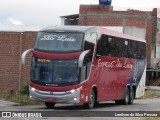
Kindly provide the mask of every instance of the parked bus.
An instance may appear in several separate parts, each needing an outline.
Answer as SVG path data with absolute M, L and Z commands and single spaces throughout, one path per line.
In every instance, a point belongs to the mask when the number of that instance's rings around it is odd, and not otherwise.
M 30 82 L 29 87 L 31 100 L 40 101 L 44 102 L 47 108 L 51 108 L 57 103 L 64 103 L 83 104 L 87 108 L 92 108 L 100 102 L 105 101 L 115 101 L 116 104 L 133 104 L 134 98 L 138 98 L 143 96 L 145 89 L 146 67 L 146 40 L 127 35 L 122 33 L 107 29 L 106 27 L 74 26 L 65 26 L 63 27 L 59 27 L 47 28 L 40 31 L 38 33 L 34 48 L 25 51 L 22 55 L 22 63 L 25 63 L 25 58 L 27 53 L 32 52 L 31 69 Z

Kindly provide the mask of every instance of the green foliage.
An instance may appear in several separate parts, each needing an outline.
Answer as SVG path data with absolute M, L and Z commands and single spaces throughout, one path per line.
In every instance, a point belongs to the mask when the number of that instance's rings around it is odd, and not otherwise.
M 144 99 L 151 98 L 160 98 L 160 92 L 159 91 L 155 91 L 150 90 L 146 91 L 144 96 L 143 97 Z
M 24 95 L 29 95 L 29 86 L 27 85 L 25 86 L 18 91 L 19 94 Z
M 20 90 L 21 91 L 16 92 L 12 90 L 13 91 L 7 92 L 1 92 L 0 94 L 0 98 L 1 100 L 10 101 L 18 103 L 20 103 L 20 105 L 38 105 L 42 103 L 38 102 L 35 102 L 30 100 L 29 97 L 29 88 L 30 87 L 26 86 L 25 87 Z

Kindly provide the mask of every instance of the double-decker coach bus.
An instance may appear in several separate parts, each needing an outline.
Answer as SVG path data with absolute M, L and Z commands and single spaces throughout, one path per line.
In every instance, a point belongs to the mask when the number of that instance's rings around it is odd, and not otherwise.
M 22 55 L 22 62 L 25 63 L 25 58 L 27 53 L 32 52 L 30 85 L 29 83 L 30 93 L 30 99 L 37 101 L 43 101 L 47 108 L 51 108 L 57 103 L 66 103 L 83 104 L 87 108 L 93 108 L 98 102 L 114 100 L 116 104 L 133 104 L 134 98 L 138 98 L 144 95 L 145 87 L 146 65 L 146 44 L 145 40 L 110 30 L 105 27 L 94 27 L 74 26 L 76 27 L 68 26 L 63 27 L 59 27 L 47 28 L 39 31 L 35 44 L 34 49 L 30 49 L 25 51 Z

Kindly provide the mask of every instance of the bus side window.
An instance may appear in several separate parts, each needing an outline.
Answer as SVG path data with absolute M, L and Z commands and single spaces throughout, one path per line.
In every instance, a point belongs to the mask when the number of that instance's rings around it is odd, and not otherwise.
M 142 59 L 145 59 L 146 57 L 146 48 L 145 43 L 142 43 L 142 47 L 141 45 L 142 49 Z
M 146 52 L 145 44 L 142 42 L 137 42 L 139 51 L 139 57 L 138 55 L 139 59 L 144 59 L 146 56 L 145 50 Z
M 85 35 L 84 49 L 85 50 L 90 50 L 90 54 L 86 56 L 88 60 L 89 58 L 91 62 L 94 52 L 93 54 L 96 41 L 96 38 L 97 34 L 95 33 L 89 33 Z
M 117 50 L 115 57 L 123 57 L 128 58 L 129 57 L 128 52 L 128 40 L 126 40 L 122 38 L 116 38 L 116 52 Z
M 101 35 L 99 39 L 98 40 L 97 46 L 96 55 L 98 57 L 105 55 L 106 45 L 105 43 L 106 35 Z
M 96 39 L 97 35 L 96 33 L 89 33 L 85 35 L 84 50 L 90 50 L 90 53 L 89 54 L 85 56 L 83 63 L 83 66 L 85 70 L 85 79 L 87 79 L 89 75 L 90 71 L 90 69 L 92 65 L 91 62 L 92 64 L 93 53 L 94 55 L 94 49 L 96 41 L 97 37 Z
M 123 38 L 113 37 L 108 37 L 107 50 L 108 51 L 107 55 L 115 57 L 127 57 L 127 59 L 129 55 L 128 54 L 128 43 L 129 45 L 128 40 L 124 40 Z
M 129 57 L 132 58 L 136 58 L 136 42 L 132 40 L 130 40 L 129 43 Z
M 142 50 L 141 46 L 141 42 L 136 42 L 136 51 L 135 55 L 136 53 L 136 58 L 139 59 L 141 59 L 141 48 Z
M 129 50 L 128 45 L 129 47 L 129 41 L 124 39 L 122 43 L 123 43 L 123 49 L 122 47 L 123 51 L 123 57 L 128 58 L 130 58 L 129 52 L 128 48 Z
M 111 43 L 113 38 L 109 36 L 108 35 L 106 42 L 106 54 L 104 55 L 111 56 L 111 50 L 112 48 Z

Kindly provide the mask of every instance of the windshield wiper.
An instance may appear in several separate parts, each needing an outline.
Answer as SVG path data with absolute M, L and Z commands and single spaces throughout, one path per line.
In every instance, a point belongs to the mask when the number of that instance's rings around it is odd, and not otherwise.
M 73 84 L 77 82 L 78 81 L 58 81 L 54 82 L 55 84 L 62 83 L 72 83 Z
M 40 81 L 37 79 L 30 79 L 33 81 Z

